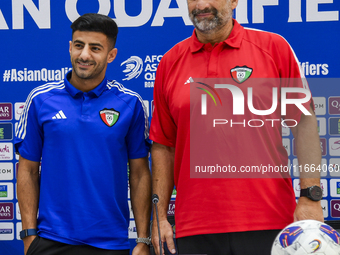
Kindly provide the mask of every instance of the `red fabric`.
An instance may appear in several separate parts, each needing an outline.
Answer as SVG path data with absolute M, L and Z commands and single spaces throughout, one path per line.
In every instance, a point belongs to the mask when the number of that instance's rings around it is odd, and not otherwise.
M 251 78 L 282 78 L 301 77 L 300 72 L 296 58 L 288 43 L 280 36 L 272 33 L 245 29 L 234 20 L 234 27 L 227 40 L 218 44 L 213 47 L 209 44 L 204 45 L 198 41 L 194 31 L 192 36 L 176 45 L 164 55 L 158 67 L 154 90 L 154 99 L 155 107 L 151 124 L 150 139 L 158 143 L 175 148 L 175 165 L 174 178 L 177 191 L 175 216 L 176 222 L 176 236 L 181 237 L 200 234 L 276 229 L 281 229 L 293 221 L 293 214 L 296 204 L 291 179 L 277 178 L 259 178 L 253 179 L 217 178 L 213 179 L 201 178 L 190 178 L 190 84 L 185 84 L 189 78 L 231 78 L 231 70 L 237 66 L 246 66 L 253 69 Z M 255 165 L 265 163 L 273 165 L 287 165 L 288 157 L 285 149 L 282 145 L 281 126 L 263 130 L 251 128 L 237 129 L 231 129 L 228 138 L 230 150 L 224 153 L 232 164 L 245 165 Z M 288 107 L 286 118 L 300 120 L 301 112 L 293 107 Z M 254 88 L 253 92 L 270 101 L 269 108 L 265 105 L 263 109 L 269 109 L 271 104 L 271 92 L 268 96 L 268 90 Z M 285 80 L 281 86 L 302 86 L 302 83 L 295 83 Z M 307 109 L 311 102 L 304 104 Z M 261 102 L 256 105 L 260 110 Z

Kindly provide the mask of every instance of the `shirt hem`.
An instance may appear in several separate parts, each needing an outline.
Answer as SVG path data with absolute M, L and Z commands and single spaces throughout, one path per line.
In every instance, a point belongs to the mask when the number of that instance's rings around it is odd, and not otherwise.
M 43 231 L 39 231 L 39 236 L 44 238 L 49 239 L 54 241 L 63 243 L 71 245 L 87 245 L 102 249 L 113 250 L 125 250 L 130 249 L 130 246 L 128 241 L 127 244 L 123 245 L 112 245 L 112 242 L 110 242 L 110 245 L 99 245 L 92 243 L 83 242 L 79 240 L 75 240 L 75 239 L 72 240 L 68 238 L 58 236 L 55 234 L 49 232 Z
M 255 225 L 241 226 L 243 227 L 237 226 L 228 226 L 227 228 L 211 229 L 203 228 L 197 229 L 197 228 L 190 230 L 182 230 L 176 231 L 176 238 L 180 238 L 190 236 L 209 234 L 231 233 L 236 232 L 240 232 L 268 230 L 281 230 L 294 221 L 291 222 L 279 223 L 268 225 Z

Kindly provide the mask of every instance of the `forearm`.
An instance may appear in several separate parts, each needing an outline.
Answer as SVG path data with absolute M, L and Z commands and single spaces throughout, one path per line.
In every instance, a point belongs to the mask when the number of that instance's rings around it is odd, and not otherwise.
M 310 109 L 311 116 L 302 115 L 300 121 L 297 126 L 292 129 L 293 134 L 295 138 L 295 143 L 299 165 L 300 175 L 300 188 L 305 189 L 315 185 L 320 186 L 320 171 L 316 170 L 321 168 L 321 150 L 319 137 L 317 129 L 317 121 L 314 113 L 312 109 Z M 307 197 L 303 196 L 299 198 L 294 214 L 294 221 L 309 219 L 312 219 L 322 221 L 324 220 L 320 201 L 313 201 Z
M 37 228 L 37 218 L 39 199 L 39 162 L 33 162 L 20 157 L 19 162 L 19 166 L 17 180 L 17 192 L 20 211 L 22 222 L 22 229 L 28 229 Z
M 159 213 L 160 220 L 167 219 L 167 212 L 169 203 L 174 186 L 174 161 L 175 149 L 171 147 L 166 146 L 156 143 L 154 143 L 152 147 L 152 182 L 153 194 L 157 194 L 159 197 L 159 203 L 157 204 Z
M 136 225 L 138 238 L 139 237 L 145 238 L 150 236 L 150 227 L 149 229 L 151 214 L 151 176 L 150 171 L 148 165 L 148 158 L 143 158 L 133 162 L 130 161 L 130 193 L 132 208 L 134 213 L 134 217 Z
M 314 114 L 311 110 L 312 116 L 302 116 L 300 122 L 294 131 L 295 142 L 298 161 L 299 165 L 300 175 L 300 185 L 302 189 L 315 185 L 321 186 L 320 185 L 321 159 L 321 152 L 320 141 L 317 129 L 317 122 Z

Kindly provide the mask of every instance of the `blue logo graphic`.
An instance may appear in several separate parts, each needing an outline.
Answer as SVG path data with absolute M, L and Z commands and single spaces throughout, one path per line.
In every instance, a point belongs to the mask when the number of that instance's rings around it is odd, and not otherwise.
M 0 126 L 0 140 L 12 140 L 13 138 L 13 132 L 12 123 L 1 123 Z
M 11 229 L 0 229 L 0 234 L 12 234 L 13 230 Z
M 330 131 L 330 135 L 339 135 L 340 133 L 340 118 L 329 118 L 329 122 L 330 128 L 329 126 Z
M 328 235 L 336 244 L 340 244 L 340 236 L 338 232 L 331 227 L 327 225 L 321 225 L 320 228 L 320 230 Z
M 290 227 L 285 229 L 281 234 L 279 238 L 281 246 L 285 248 L 286 247 L 290 246 L 297 238 L 302 232 L 303 234 L 303 230 L 301 227 L 295 226 L 294 227 Z
M 0 185 L 0 197 L 7 197 L 7 185 Z

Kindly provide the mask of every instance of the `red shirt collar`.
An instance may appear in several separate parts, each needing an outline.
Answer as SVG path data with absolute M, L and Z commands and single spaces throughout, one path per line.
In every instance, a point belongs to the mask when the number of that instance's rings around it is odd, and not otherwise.
M 231 32 L 227 39 L 224 41 L 223 42 L 223 43 L 228 45 L 233 48 L 240 48 L 243 37 L 244 29 L 234 18 L 233 21 L 233 27 Z M 198 40 L 194 29 L 193 33 L 191 37 L 191 42 L 190 49 L 191 47 L 191 52 L 195 52 L 199 51 L 205 45 Z

